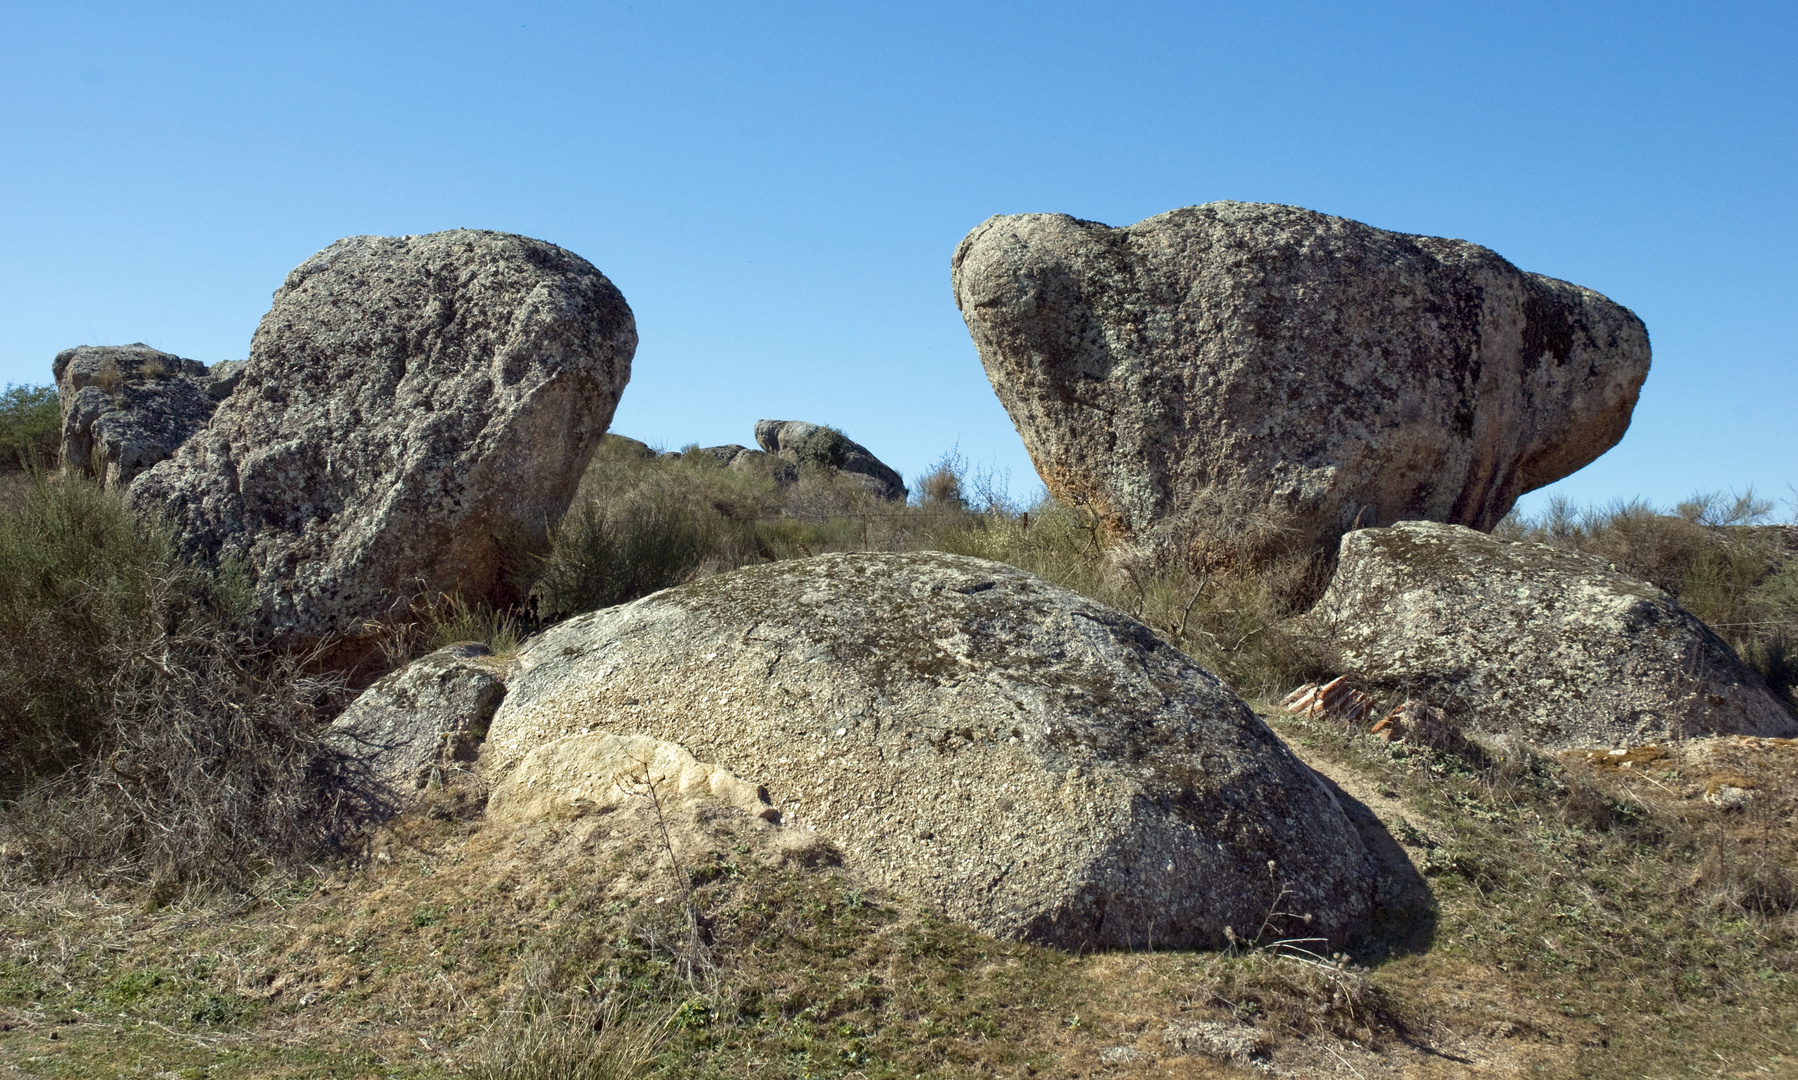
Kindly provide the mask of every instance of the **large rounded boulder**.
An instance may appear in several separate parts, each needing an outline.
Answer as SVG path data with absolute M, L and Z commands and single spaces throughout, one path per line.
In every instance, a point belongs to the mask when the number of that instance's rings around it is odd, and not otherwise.
M 739 570 L 569 620 L 527 642 L 482 752 L 482 769 L 499 788 L 527 756 L 559 741 L 625 733 L 663 740 L 761 790 L 784 829 L 814 833 L 873 883 L 931 902 L 946 915 L 996 935 L 1074 946 L 1220 946 L 1231 932 L 1253 938 L 1273 911 L 1278 929 L 1340 939 L 1351 934 L 1370 912 L 1375 873 L 1359 835 L 1333 795 L 1232 692 L 1149 629 L 1125 615 L 1000 563 L 929 552 L 832 555 Z M 574 813 L 584 792 L 571 789 L 564 800 Z
M 1520 495 L 1580 469 L 1619 440 L 1627 426 L 1651 356 L 1646 330 L 1635 314 L 1588 289 L 1518 269 L 1487 248 L 1463 241 L 1402 234 L 1291 206 L 1220 202 L 1171 211 L 1121 229 L 1057 214 L 996 215 L 962 240 L 951 265 L 955 295 L 990 380 L 1052 494 L 1095 511 L 1113 533 L 1157 549 L 1180 548 L 1227 561 L 1258 558 L 1274 550 L 1327 551 L 1351 528 L 1424 518 L 1490 530 Z
M 1466 528 L 1430 522 L 1404 522 L 1388 528 L 1358 530 L 1342 538 L 1334 580 L 1307 619 L 1340 648 L 1342 669 L 1364 686 L 1442 706 L 1458 722 L 1485 733 L 1515 735 L 1544 748 L 1614 747 L 1715 734 L 1798 736 L 1798 720 L 1725 642 L 1660 588 L 1625 575 L 1593 556 L 1537 542 L 1502 540 Z
M 259 327 L 238 382 L 204 429 L 130 486 L 133 505 L 171 519 L 184 551 L 215 563 L 235 560 L 251 574 L 266 629 L 314 637 L 346 632 L 419 596 L 456 592 L 473 601 L 510 599 L 510 559 L 563 513 L 627 382 L 637 339 L 633 315 L 618 289 L 587 261 L 550 243 L 502 233 L 458 229 L 415 237 L 347 237 L 292 270 Z

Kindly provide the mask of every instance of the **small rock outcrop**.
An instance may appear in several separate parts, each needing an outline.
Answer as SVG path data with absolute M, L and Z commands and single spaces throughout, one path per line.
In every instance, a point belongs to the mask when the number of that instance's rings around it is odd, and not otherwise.
M 1599 558 L 1535 542 L 1501 540 L 1463 527 L 1429 522 L 1403 522 L 1389 528 L 1356 530 L 1343 538 L 1334 579 L 1307 619 L 1341 648 L 1341 668 L 1365 685 L 1442 707 L 1455 722 L 1491 734 L 1513 734 L 1546 749 L 1620 746 L 1723 733 L 1777 736 L 1798 735 L 1798 720 L 1724 642 L 1659 588 L 1619 573 Z
M 877 458 L 862 445 L 851 440 L 835 429 L 802 421 L 764 420 L 755 423 L 755 437 L 761 449 L 796 468 L 812 466 L 838 470 L 864 486 L 871 496 L 886 501 L 904 501 L 909 494 L 899 474 Z
M 1305 934 L 1339 938 L 1354 931 L 1371 909 L 1374 874 L 1367 850 L 1341 805 L 1233 693 L 1138 621 L 1008 566 L 974 558 L 925 553 L 831 555 L 742 569 L 569 620 L 526 642 L 482 753 L 481 768 L 498 790 L 540 749 L 575 736 L 639 735 L 668 742 L 766 792 L 785 829 L 814 833 L 841 852 L 846 865 L 884 887 L 922 897 L 952 917 L 993 934 L 1073 946 L 1223 945 L 1227 928 L 1252 937 L 1274 909 L 1311 916 Z M 563 797 L 568 805 L 591 789 L 577 776 Z
M 264 628 L 283 635 L 317 636 L 350 632 L 420 595 L 457 592 L 472 602 L 512 600 L 510 560 L 564 512 L 628 379 L 637 337 L 632 313 L 617 289 L 585 259 L 543 241 L 494 232 L 457 230 L 420 236 L 347 238 L 334 244 L 290 272 L 253 339 L 250 358 L 207 428 L 130 486 L 132 503 L 173 520 L 183 550 L 209 560 L 238 559 L 253 577 Z
M 607 734 L 581 734 L 555 739 L 531 751 L 494 787 L 487 805 L 488 818 L 512 824 L 611 811 L 634 799 L 648 798 L 652 791 L 665 813 L 671 811 L 675 802 L 711 799 L 771 822 L 780 818 L 763 791 L 715 765 L 699 762 L 683 748 L 672 743 L 643 736 Z
M 472 642 L 442 648 L 384 677 L 359 695 L 325 733 L 326 744 L 350 764 L 373 806 L 385 814 L 404 810 L 432 781 L 443 782 L 451 773 L 471 769 L 491 717 L 505 695 L 502 666 L 495 662 L 487 648 Z
M 62 425 L 61 460 L 65 469 L 88 474 L 110 486 L 128 485 L 138 474 L 170 456 L 210 419 L 219 399 L 229 392 L 226 362 L 216 365 L 217 374 L 200 361 L 185 359 L 139 343 L 123 346 L 81 346 L 59 352 L 53 362 L 53 374 L 61 403 Z
M 1648 333 L 1635 314 L 1588 289 L 1519 269 L 1486 248 L 1468 242 L 1397 233 L 1291 206 L 1220 202 L 1171 211 L 1121 229 L 1057 214 L 996 215 L 962 240 L 951 265 L 955 296 L 988 375 L 1052 495 L 1095 511 L 1113 533 L 1153 548 L 1233 561 L 1280 550 L 1327 551 L 1349 529 L 1424 518 L 1491 529 L 1522 494 L 1582 468 L 1623 436 L 1649 365 Z

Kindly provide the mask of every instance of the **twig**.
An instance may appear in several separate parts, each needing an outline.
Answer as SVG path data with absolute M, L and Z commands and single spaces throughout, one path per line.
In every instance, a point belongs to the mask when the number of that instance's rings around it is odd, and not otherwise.
M 1326 1044 L 1325 1048 L 1356 1076 L 1365 1080 L 1364 1075 L 1334 1049 Z
M 1209 572 L 1201 578 L 1199 584 L 1184 609 L 1179 626 L 1174 635 L 1176 639 L 1183 638 L 1185 634 L 1188 618 L 1192 609 L 1209 584 Z

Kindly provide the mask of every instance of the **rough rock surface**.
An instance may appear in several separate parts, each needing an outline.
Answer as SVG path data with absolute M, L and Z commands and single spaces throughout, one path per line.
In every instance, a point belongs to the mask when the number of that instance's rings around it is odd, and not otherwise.
M 61 461 L 66 469 L 84 472 L 112 486 L 129 484 L 139 473 L 169 456 L 208 421 L 218 403 L 207 365 L 137 343 L 124 346 L 81 346 L 59 352 L 53 362 L 53 376 L 58 389 L 62 415 Z
M 1660 589 L 1617 572 L 1598 558 L 1534 542 L 1500 540 L 1460 526 L 1406 521 L 1389 528 L 1357 530 L 1342 539 L 1334 580 L 1308 617 L 1341 646 L 1343 669 L 1365 684 L 1441 705 L 1456 720 L 1487 733 L 1514 734 L 1545 748 L 1610 747 L 1721 733 L 1778 736 L 1798 735 L 1798 721 L 1717 635 Z
M 742 569 L 572 619 L 527 642 L 482 754 L 483 772 L 498 785 L 535 749 L 574 734 L 640 734 L 674 743 L 768 792 L 787 829 L 815 830 L 875 883 L 925 898 L 953 917 L 993 934 L 1077 946 L 1222 945 L 1226 926 L 1253 936 L 1283 888 L 1280 910 L 1313 915 L 1306 933 L 1339 937 L 1354 930 L 1371 908 L 1373 873 L 1368 853 L 1341 805 L 1234 694 L 1151 631 L 1120 613 L 998 562 L 928 553 L 832 555 Z
M 418 236 L 349 238 L 335 243 L 290 273 L 258 329 L 237 389 L 222 402 L 207 428 L 131 485 L 130 498 L 140 508 L 171 516 L 185 551 L 211 559 L 239 558 L 252 574 L 265 625 L 278 633 L 311 636 L 350 631 L 418 595 L 450 591 L 476 602 L 511 599 L 510 551 L 563 513 L 626 384 L 636 343 L 635 320 L 618 290 L 587 261 L 549 243 L 501 233 L 460 230 Z
M 908 494 L 899 473 L 882 462 L 864 447 L 830 428 L 801 421 L 764 420 L 756 421 L 755 437 L 762 450 L 777 457 L 795 467 L 810 465 L 837 469 L 863 485 L 873 497 L 888 501 L 904 501 Z
M 1422 518 L 1491 529 L 1521 494 L 1565 476 L 1596 458 L 1623 436 L 1650 361 L 1647 333 L 1637 316 L 1593 291 L 1518 269 L 1488 249 L 1463 241 L 1396 233 L 1295 207 L 1221 201 L 1172 211 L 1120 229 L 1053 213 L 992 217 L 964 238 L 951 263 L 955 295 L 988 374 L 1051 494 L 1094 509 L 1115 533 L 1158 548 L 1222 542 L 1225 556 L 1256 556 L 1269 544 L 1328 551 L 1348 529 Z M 1257 516 L 1268 519 L 1236 540 L 1215 518 Z
M 358 765 L 357 774 L 377 789 L 373 800 L 389 812 L 404 809 L 423 788 L 474 761 L 490 720 L 506 692 L 501 669 L 484 646 L 468 642 L 440 649 L 392 673 L 362 692 L 332 724 L 326 736 L 327 745 Z
M 698 761 L 682 747 L 665 741 L 637 735 L 581 734 L 555 739 L 531 751 L 494 787 L 486 808 L 489 819 L 514 823 L 613 811 L 630 801 L 648 797 L 651 787 L 664 812 L 671 812 L 676 802 L 710 798 L 765 820 L 778 821 L 779 815 L 762 790 L 737 778 L 726 769 Z

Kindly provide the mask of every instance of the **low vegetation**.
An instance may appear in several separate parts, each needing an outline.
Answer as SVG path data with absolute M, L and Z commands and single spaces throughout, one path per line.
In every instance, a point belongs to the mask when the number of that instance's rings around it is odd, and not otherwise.
M 258 642 L 237 626 L 247 592 L 240 574 L 202 575 L 178 558 L 168 531 L 139 522 L 115 495 L 78 476 L 51 483 L 39 474 L 0 517 L 0 770 L 7 813 L 0 820 L 0 850 L 43 874 L 140 883 L 165 891 L 193 881 L 244 888 L 272 866 L 293 866 L 329 845 L 340 797 L 318 738 L 321 722 L 340 707 L 340 683 L 307 670 L 306 658 Z
M 1620 1077 L 1793 1071 L 1798 1052 L 1798 745 L 1742 739 L 1562 757 L 1506 756 L 1474 746 L 1416 747 L 1273 712 L 1266 704 L 1291 684 L 1329 673 L 1329 649 L 1288 624 L 1308 566 L 1168 566 L 1110 547 L 1090 516 L 1045 501 L 1022 507 L 952 454 L 915 483 L 912 504 L 889 505 L 814 463 L 791 485 L 696 454 L 651 456 L 610 439 L 529 579 L 529 605 L 498 613 L 439 596 L 384 636 L 390 664 L 452 640 L 482 638 L 504 652 L 546 621 L 736 566 L 832 551 L 935 549 L 1004 560 L 1140 616 L 1260 705 L 1292 748 L 1374 814 L 1393 854 L 1375 932 L 1340 955 L 1250 938 L 1228 953 L 1066 953 L 984 938 L 862 884 L 828 858 L 782 859 L 720 825 L 706 849 L 681 851 L 579 819 L 509 833 L 484 820 L 478 787 L 435 791 L 420 810 L 377 828 L 355 827 L 355 797 L 316 739 L 346 693 L 314 663 L 241 631 L 242 582 L 185 567 L 163 530 L 140 523 L 92 483 L 16 474 L 0 523 L 0 1063 L 34 1075 L 680 1077 L 1210 1075 L 1265 1060 L 1297 1073 L 1460 1075 L 1466 1070 Z M 1505 522 L 1504 533 L 1588 550 L 1675 593 L 1789 695 L 1798 585 L 1789 534 L 1758 500 L 1696 499 L 1668 514 L 1633 505 Z

